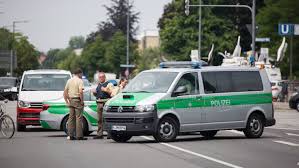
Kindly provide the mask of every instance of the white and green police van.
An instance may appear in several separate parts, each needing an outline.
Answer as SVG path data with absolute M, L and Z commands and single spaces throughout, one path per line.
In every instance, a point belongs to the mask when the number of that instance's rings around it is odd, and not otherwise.
M 249 138 L 258 138 L 262 135 L 264 128 L 275 124 L 274 113 L 272 102 L 271 86 L 265 71 L 257 68 L 237 67 L 201 67 L 200 62 L 166 62 L 160 64 L 160 68 L 142 72 L 135 77 L 129 84 L 124 91 L 108 101 L 104 107 L 104 122 L 105 130 L 109 132 L 113 140 L 120 142 L 127 142 L 132 136 L 147 135 L 153 135 L 157 141 L 166 142 L 173 141 L 181 133 L 196 132 L 200 132 L 203 137 L 210 138 L 214 137 L 219 130 L 226 130 L 233 129 L 241 131 Z

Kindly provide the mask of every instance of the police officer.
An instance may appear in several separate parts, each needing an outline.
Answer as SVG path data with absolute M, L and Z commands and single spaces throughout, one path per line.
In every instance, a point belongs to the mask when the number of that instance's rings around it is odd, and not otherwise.
M 103 108 L 106 102 L 111 98 L 111 94 L 113 89 L 113 84 L 112 84 L 107 81 L 106 82 L 106 77 L 104 72 L 99 72 L 98 76 L 99 82 L 99 83 L 95 91 L 94 92 L 95 95 L 97 100 L 97 105 L 98 121 L 98 125 L 97 136 L 94 137 L 94 139 L 103 139 L 103 117 L 102 119 Z
M 84 106 L 83 91 L 83 83 L 82 79 L 83 73 L 81 69 L 77 69 L 72 73 L 74 74 L 73 78 L 69 79 L 66 84 L 64 92 L 64 98 L 66 103 L 69 108 L 68 128 L 68 139 L 71 140 L 86 140 L 88 139 L 83 137 L 82 120 L 82 115 Z M 76 133 L 75 135 L 73 134 Z

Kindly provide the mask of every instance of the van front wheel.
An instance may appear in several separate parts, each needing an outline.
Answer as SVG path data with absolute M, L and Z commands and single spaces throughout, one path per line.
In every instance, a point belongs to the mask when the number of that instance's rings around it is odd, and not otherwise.
M 177 122 L 174 118 L 170 117 L 165 117 L 161 119 L 157 127 L 157 129 L 154 135 L 155 140 L 159 142 L 170 142 L 175 140 L 177 136 L 179 131 L 179 127 Z
M 261 137 L 262 133 L 263 135 L 264 128 L 264 124 L 262 116 L 257 114 L 254 114 L 250 116 L 248 120 L 246 128 L 244 129 L 244 133 L 247 138 L 257 138 Z

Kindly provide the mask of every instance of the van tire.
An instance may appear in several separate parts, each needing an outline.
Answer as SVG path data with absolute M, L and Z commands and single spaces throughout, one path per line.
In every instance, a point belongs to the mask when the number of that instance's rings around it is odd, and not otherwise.
M 157 126 L 157 130 L 155 132 L 153 136 L 157 142 L 170 142 L 175 140 L 178 135 L 179 131 L 179 124 L 173 117 L 165 116 L 167 117 L 163 117 L 159 122 Z M 170 135 L 165 135 L 168 134 Z
M 264 124 L 263 117 L 261 115 L 257 114 L 251 114 L 249 118 L 248 117 L 247 125 L 243 132 L 244 132 L 244 133 L 247 138 L 260 138 L 263 133 L 264 129 Z
M 86 136 L 90 135 L 90 134 L 93 132 L 89 131 L 88 126 L 88 124 L 85 118 L 83 117 L 82 121 L 83 123 L 83 135 Z M 68 135 L 68 131 L 67 126 L 68 116 L 67 116 L 63 119 L 62 124 L 62 129 L 66 134 L 67 135 Z
M 22 125 L 18 123 L 17 124 L 17 131 L 20 132 L 24 132 L 26 129 L 26 125 Z
M 116 142 L 120 143 L 124 143 L 128 141 L 132 138 L 132 136 L 124 134 L 122 134 L 115 132 L 111 132 L 110 135 L 111 139 L 112 139 Z
M 211 131 L 201 131 L 200 134 L 207 139 L 211 139 L 215 137 L 214 136 L 217 134 L 218 130 L 213 130 Z
M 295 109 L 299 112 L 299 100 L 298 100 L 295 105 Z

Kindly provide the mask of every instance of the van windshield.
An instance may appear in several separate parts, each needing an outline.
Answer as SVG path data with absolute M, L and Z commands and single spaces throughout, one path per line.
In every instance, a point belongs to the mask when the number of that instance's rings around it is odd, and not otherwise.
M 128 85 L 124 91 L 125 92 L 136 92 L 155 93 L 166 93 L 169 88 L 178 74 L 179 73 L 173 72 L 143 72 L 136 76 Z
M 70 75 L 66 74 L 27 74 L 29 75 L 25 75 L 24 78 L 22 87 L 22 91 L 63 91 L 66 83 L 69 78 L 70 80 Z

